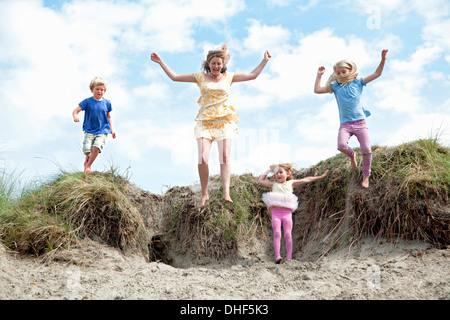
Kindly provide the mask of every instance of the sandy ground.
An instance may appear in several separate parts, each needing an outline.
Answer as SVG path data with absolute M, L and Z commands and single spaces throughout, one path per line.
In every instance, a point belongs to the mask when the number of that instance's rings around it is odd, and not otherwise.
M 61 299 L 78 300 L 82 299 L 97 300 L 128 299 L 175 300 L 262 300 L 281 299 L 285 300 L 334 299 L 422 299 L 450 299 L 449 249 L 435 249 L 424 243 L 410 242 L 394 246 L 390 244 L 364 245 L 352 250 L 345 248 L 315 260 L 305 261 L 295 260 L 278 265 L 263 256 L 241 259 L 232 265 L 212 265 L 178 268 L 159 262 L 146 262 L 144 258 L 136 255 L 125 255 L 115 249 L 91 242 L 82 248 L 70 250 L 45 259 L 19 256 L 0 248 L 0 300 Z

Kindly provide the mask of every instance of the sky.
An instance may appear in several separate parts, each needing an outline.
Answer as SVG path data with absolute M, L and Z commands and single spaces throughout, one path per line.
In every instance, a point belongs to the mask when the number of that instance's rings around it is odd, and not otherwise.
M 367 119 L 372 145 L 392 146 L 424 138 L 439 138 L 442 144 L 450 147 L 450 38 L 445 30 L 450 30 L 450 2 L 446 0 L 339 0 L 335 1 L 255 0 L 134 0 L 100 1 L 0 0 L 0 108 L 2 119 L 0 126 L 0 171 L 19 172 L 22 181 L 46 181 L 60 172 L 83 171 L 82 134 L 83 111 L 78 124 L 73 121 L 72 112 L 82 100 L 92 96 L 88 86 L 92 78 L 99 76 L 106 80 L 108 87 L 104 97 L 112 102 L 112 120 L 118 138 L 109 137 L 106 146 L 93 165 L 93 170 L 107 171 L 113 168 L 139 187 L 153 193 L 162 194 L 172 187 L 199 183 L 197 167 L 197 147 L 193 132 L 198 108 L 199 87 L 194 83 L 172 82 L 158 65 L 150 60 L 150 53 L 155 52 L 177 73 L 198 73 L 208 50 L 218 48 L 227 41 L 231 55 L 228 70 L 232 72 L 250 72 L 259 64 L 268 49 L 272 57 L 259 77 L 252 81 L 232 84 L 230 102 L 239 114 L 239 137 L 233 141 L 231 152 L 231 174 L 262 174 L 271 163 L 292 162 L 298 169 L 307 168 L 337 154 L 338 108 L 333 94 L 314 95 L 313 89 L 318 67 L 326 67 L 323 83 L 331 73 L 333 64 L 339 60 L 350 59 L 356 63 L 361 77 L 374 73 L 380 61 L 382 49 L 389 49 L 382 76 L 364 87 L 362 101 L 373 114 Z M 210 175 L 219 174 L 219 158 L 215 142 L 210 155 Z M 353 136 L 348 144 L 352 147 L 360 146 Z

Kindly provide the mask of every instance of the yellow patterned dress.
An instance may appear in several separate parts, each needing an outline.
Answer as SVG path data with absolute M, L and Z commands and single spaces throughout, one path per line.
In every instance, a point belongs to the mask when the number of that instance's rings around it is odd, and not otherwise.
M 225 139 L 234 139 L 238 134 L 237 124 L 239 120 L 238 115 L 234 108 L 229 103 L 229 93 L 233 78 L 234 73 L 226 72 L 222 80 L 218 82 L 212 82 L 205 80 L 205 73 L 196 73 L 194 74 L 202 96 L 197 101 L 200 107 L 196 120 L 197 124 L 194 130 L 196 139 L 201 138 L 205 138 L 218 141 Z

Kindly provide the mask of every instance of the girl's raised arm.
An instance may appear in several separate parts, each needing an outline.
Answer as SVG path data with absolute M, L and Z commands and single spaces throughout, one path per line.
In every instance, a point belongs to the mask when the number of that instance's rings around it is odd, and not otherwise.
M 268 170 L 258 178 L 258 183 L 261 185 L 268 187 L 273 187 L 273 182 L 266 180 L 267 176 L 271 171 L 269 168 Z
M 321 66 L 318 70 L 315 82 L 314 91 L 314 93 L 319 94 L 328 93 L 331 91 L 330 89 L 325 87 L 321 87 L 321 78 L 325 71 L 325 67 Z
M 178 74 L 176 73 L 166 65 L 162 59 L 156 53 L 152 53 L 151 56 L 151 60 L 160 65 L 163 70 L 172 81 L 185 82 L 197 82 L 195 78 L 194 74 Z
M 378 67 L 374 73 L 364 78 L 363 79 L 364 83 L 367 84 L 372 81 L 380 77 L 383 71 L 386 59 L 386 56 L 388 51 L 387 49 L 383 49 L 381 55 L 381 61 Z
M 252 72 L 248 73 L 235 73 L 233 78 L 233 82 L 239 82 L 253 80 L 257 78 L 260 74 L 271 57 L 270 52 L 266 51 L 263 59 L 260 63 Z

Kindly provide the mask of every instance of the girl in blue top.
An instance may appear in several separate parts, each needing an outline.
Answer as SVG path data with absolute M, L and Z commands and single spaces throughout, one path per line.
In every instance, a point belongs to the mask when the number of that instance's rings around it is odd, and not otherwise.
M 368 130 L 365 118 L 369 116 L 370 112 L 363 107 L 360 101 L 363 88 L 365 85 L 381 76 L 385 63 L 388 50 L 382 50 L 380 64 L 374 73 L 364 78 L 358 78 L 358 72 L 357 67 L 352 61 L 346 60 L 342 60 L 336 63 L 333 67 L 334 71 L 328 80 L 325 86 L 321 88 L 321 78 L 325 71 L 325 67 L 321 66 L 318 71 L 315 83 L 314 92 L 318 94 L 329 93 L 334 93 L 339 108 L 340 126 L 338 136 L 338 150 L 347 155 L 351 160 L 351 165 L 353 169 L 357 169 L 357 164 L 354 150 L 348 147 L 348 142 L 351 136 L 355 135 L 359 141 L 363 158 L 363 178 L 362 185 L 365 189 L 369 187 L 369 178 L 371 170 L 372 154 Z

